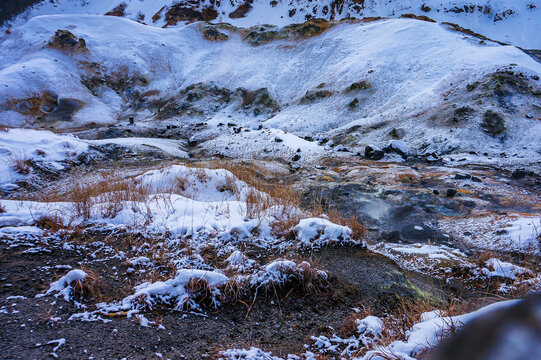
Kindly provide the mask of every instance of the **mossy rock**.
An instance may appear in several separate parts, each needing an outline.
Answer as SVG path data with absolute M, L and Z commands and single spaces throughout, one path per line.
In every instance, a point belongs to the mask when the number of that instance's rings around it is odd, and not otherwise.
M 267 43 L 274 40 L 281 39 L 286 39 L 288 35 L 275 30 L 263 31 L 252 30 L 242 39 L 250 44 L 255 46 Z
M 320 34 L 330 28 L 334 24 L 324 19 L 313 19 L 300 24 L 292 24 L 278 29 L 273 26 L 266 25 L 250 28 L 248 34 L 244 36 L 243 41 L 255 46 L 264 44 L 274 40 L 289 39 L 298 39 L 309 38 Z
M 481 125 L 484 131 L 492 136 L 496 136 L 501 135 L 506 131 L 505 119 L 499 114 L 491 110 L 485 112 L 483 117 L 483 121 Z

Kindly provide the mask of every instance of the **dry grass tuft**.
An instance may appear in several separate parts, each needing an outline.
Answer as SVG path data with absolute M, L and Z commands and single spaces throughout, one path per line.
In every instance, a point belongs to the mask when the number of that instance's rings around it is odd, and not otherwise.
M 360 223 L 354 216 L 349 217 L 349 218 L 340 213 L 337 209 L 324 206 L 321 199 L 317 199 L 312 203 L 311 208 L 312 213 L 315 215 L 325 214 L 331 222 L 340 225 L 344 226 L 348 226 L 352 231 L 351 237 L 355 240 L 359 240 L 363 238 L 366 234 L 367 230 L 365 226 Z
M 45 230 L 49 230 L 53 232 L 57 232 L 60 230 L 66 229 L 66 227 L 64 223 L 62 218 L 56 215 L 52 216 L 46 216 L 42 217 L 36 221 L 36 225 L 37 227 Z
M 11 159 L 11 166 L 14 171 L 22 175 L 27 175 L 31 173 L 33 167 L 33 163 L 31 159 L 26 159 L 14 158 L 16 159 Z
M 342 338 L 348 338 L 356 334 L 358 329 L 357 320 L 361 320 L 368 316 L 372 315 L 371 311 L 362 304 L 359 307 L 360 311 L 352 313 L 344 319 L 342 323 L 338 332 Z
M 123 209 L 127 202 L 147 202 L 149 192 L 147 187 L 143 186 L 130 177 L 125 177 L 121 171 L 102 171 L 97 179 L 77 182 L 73 187 L 63 194 L 55 193 L 44 195 L 40 201 L 65 201 L 74 203 L 74 210 L 76 215 L 86 220 L 96 214 L 100 215 L 107 218 L 113 218 Z M 140 209 L 142 213 L 144 209 Z
M 242 281 L 237 279 L 231 279 L 221 288 L 222 298 L 222 302 L 230 304 L 235 304 L 239 302 L 243 302 L 243 299 L 248 295 L 249 291 L 249 285 L 246 281 Z
M 185 287 L 185 289 L 189 297 L 184 306 L 186 311 L 190 310 L 190 309 L 194 303 L 202 307 L 207 308 L 212 306 L 215 302 L 213 294 L 213 289 L 209 284 L 206 279 L 202 278 L 198 279 L 191 278 Z
M 6 211 L 5 207 L 0 203 L 0 213 L 5 213 Z
M 87 274 L 82 281 L 75 281 L 71 284 L 70 284 L 73 288 L 73 294 L 76 300 L 80 301 L 84 300 L 85 301 L 93 300 L 100 301 L 102 297 L 102 290 L 106 287 L 100 276 L 94 272 L 85 268 L 81 269 Z

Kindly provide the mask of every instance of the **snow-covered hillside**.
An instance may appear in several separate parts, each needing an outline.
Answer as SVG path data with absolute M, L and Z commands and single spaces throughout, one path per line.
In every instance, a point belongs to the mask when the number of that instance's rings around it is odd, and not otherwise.
M 131 116 L 139 126 L 157 127 L 205 124 L 202 131 L 188 133 L 209 152 L 228 145 L 228 155 L 240 156 L 247 151 L 246 142 L 259 154 L 269 143 L 246 141 L 259 134 L 263 139 L 266 127 L 288 131 L 300 136 L 333 136 L 333 141 L 358 152 L 371 142 L 383 148 L 391 138 L 399 138 L 410 146 L 410 153 L 448 153 L 474 151 L 489 156 L 506 151 L 535 161 L 540 150 L 536 134 L 541 133 L 539 86 L 541 64 L 517 48 L 487 41 L 452 30 L 446 25 L 411 19 L 386 19 L 367 22 L 310 22 L 292 27 L 248 29 L 197 23 L 178 28 L 149 27 L 130 20 L 109 16 L 81 15 L 47 15 L 33 18 L 2 38 L 0 45 L 0 75 L 0 125 L 63 128 L 91 127 L 128 121 Z M 223 132 L 229 122 L 252 131 Z
M 315 18 L 321 18 L 337 20 L 349 17 L 399 17 L 405 14 L 425 15 L 439 22 L 451 22 L 472 30 L 494 39 L 530 49 L 541 49 L 541 40 L 535 35 L 541 32 L 541 5 L 535 0 L 462 0 L 455 1 L 427 0 L 423 1 L 397 0 L 384 1 L 380 0 L 301 0 L 295 1 L 275 0 L 271 1 L 263 0 L 244 1 L 240 0 L 222 1 L 150 0 L 114 0 L 110 1 L 96 0 L 55 0 L 42 2 L 27 10 L 5 26 L 19 25 L 31 17 L 55 14 L 107 14 L 121 16 L 150 25 L 162 27 L 201 20 L 232 23 L 237 26 L 247 27 L 260 24 L 284 25 L 301 22 Z

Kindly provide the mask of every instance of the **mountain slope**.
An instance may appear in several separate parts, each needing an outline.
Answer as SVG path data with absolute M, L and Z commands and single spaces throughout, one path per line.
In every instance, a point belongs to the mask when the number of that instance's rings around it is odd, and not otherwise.
M 383 20 L 370 22 L 306 23 L 291 35 L 289 28 L 252 31 L 230 27 L 212 27 L 195 24 L 181 28 L 163 29 L 145 26 L 122 18 L 84 15 L 38 16 L 16 29 L 0 43 L 0 56 L 6 60 L 0 70 L 0 98 L 4 99 L 0 116 L 1 123 L 9 126 L 32 125 L 37 127 L 70 128 L 100 123 L 113 124 L 132 116 L 143 127 L 154 123 L 184 127 L 204 122 L 204 131 L 187 131 L 187 137 L 195 134 L 198 143 L 210 140 L 208 149 L 223 148 L 224 141 L 231 143 L 230 155 L 235 155 L 233 144 L 252 134 L 223 132 L 221 125 L 231 122 L 253 129 L 263 126 L 292 132 L 300 136 L 333 135 L 336 141 L 354 149 L 362 149 L 371 142 L 384 147 L 392 129 L 414 149 L 441 153 L 473 151 L 483 153 L 492 145 L 496 152 L 513 151 L 534 159 L 540 150 L 533 136 L 540 131 L 540 103 L 538 77 L 541 72 L 541 65 L 515 47 L 499 45 L 463 35 L 438 24 L 410 19 Z M 485 124 L 488 111 L 495 111 L 503 124 Z M 209 32 L 227 36 L 226 41 L 208 41 Z M 494 90 L 500 86 L 520 87 L 506 95 Z M 321 34 L 303 33 L 306 27 L 320 26 Z M 55 31 L 68 28 L 70 36 Z M 253 150 L 259 152 L 266 146 L 264 142 Z M 481 84 L 477 89 L 469 89 L 468 84 Z M 237 151 L 244 153 L 247 148 L 242 144 Z M 290 39 L 280 39 L 285 33 Z
M 494 39 L 530 49 L 541 49 L 541 40 L 535 34 L 541 33 L 541 9 L 531 0 L 465 0 L 453 1 L 427 0 L 423 1 L 399 0 L 384 1 L 378 0 L 302 0 L 293 1 L 279 0 L 232 0 L 228 1 L 186 0 L 167 0 L 147 1 L 136 0 L 90 1 L 56 0 L 42 2 L 19 15 L 12 24 L 19 25 L 29 18 L 40 15 L 63 14 L 107 14 L 124 17 L 147 24 L 160 27 L 202 20 L 231 23 L 235 25 L 247 27 L 259 24 L 272 24 L 281 26 L 317 18 L 336 20 L 351 17 L 359 18 L 368 17 L 398 17 L 405 14 L 412 14 L 429 17 L 441 22 L 453 22 Z

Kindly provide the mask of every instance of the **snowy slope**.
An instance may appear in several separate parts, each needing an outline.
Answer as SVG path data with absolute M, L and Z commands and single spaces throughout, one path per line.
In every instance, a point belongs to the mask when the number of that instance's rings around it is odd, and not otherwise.
M 10 126 L 29 124 L 34 126 L 71 128 L 90 123 L 114 123 L 133 114 L 140 120 L 159 123 L 163 118 L 150 107 L 134 107 L 132 98 L 141 93 L 152 94 L 151 99 L 166 100 L 177 95 L 193 84 L 200 83 L 233 92 L 240 87 L 249 91 L 266 88 L 281 110 L 268 116 L 254 116 L 245 112 L 235 98 L 223 106 L 218 104 L 200 116 L 172 115 L 169 120 L 182 124 L 205 121 L 210 125 L 210 138 L 218 134 L 231 138 L 219 125 L 231 121 L 256 129 L 259 125 L 288 131 L 301 136 L 322 133 L 350 133 L 352 126 L 375 127 L 379 124 L 407 129 L 403 140 L 415 148 L 431 141 L 429 151 L 460 147 L 464 151 L 485 151 L 487 146 L 496 146 L 495 152 L 518 151 L 528 158 L 538 159 L 539 144 L 534 137 L 541 131 L 540 123 L 535 117 L 540 97 L 522 99 L 518 111 L 510 112 L 504 142 L 481 131 L 481 118 L 477 117 L 455 131 L 432 122 L 425 113 L 438 113 L 454 93 L 498 70 L 511 69 L 529 79 L 541 75 L 541 65 L 517 48 L 483 41 L 452 31 L 440 24 L 408 19 L 391 19 L 365 23 L 341 23 L 320 35 L 300 41 L 278 40 L 255 47 L 242 40 L 239 32 L 222 30 L 229 33 L 230 40 L 218 42 L 204 40 L 199 24 L 165 29 L 150 27 L 122 18 L 85 15 L 36 16 L 1 40 L 0 47 L 0 94 L 3 110 L 0 114 L 0 124 Z M 17 111 L 24 99 L 39 98 L 46 91 L 85 105 L 68 121 L 47 122 Z M 103 76 L 146 80 L 121 91 L 104 85 L 93 92 L 81 82 L 84 76 L 90 76 L 95 69 L 92 64 L 98 64 Z M 74 34 L 85 39 L 89 51 L 77 53 L 63 51 L 45 46 L 57 29 L 68 29 Z M 302 103 L 302 96 L 322 85 L 329 96 L 307 104 Z M 377 130 L 358 137 L 358 146 L 373 142 L 383 146 L 382 133 Z M 359 81 L 369 81 L 371 88 L 351 94 L 345 93 L 348 87 Z M 361 101 L 355 112 L 347 109 L 354 96 Z M 534 117 L 524 113 L 533 106 Z M 481 112 L 493 105 L 488 103 L 481 106 Z M 236 137 L 250 136 L 243 132 Z M 142 97 L 137 101 L 150 102 Z
M 220 1 L 202 0 L 198 1 L 166 0 L 114 0 L 110 1 L 98 0 L 89 1 L 69 0 L 56 0 L 42 2 L 20 15 L 12 22 L 4 26 L 20 25 L 29 18 L 41 15 L 62 14 L 94 14 L 101 15 L 111 11 L 121 5 L 121 11 L 115 14 L 147 24 L 161 27 L 166 24 L 166 13 L 174 5 L 195 10 L 201 13 L 204 9 L 212 9 L 212 16 L 205 16 L 206 19 L 218 22 L 226 22 L 245 27 L 260 24 L 284 25 L 302 22 L 310 18 L 342 19 L 348 17 L 398 17 L 404 14 L 424 15 L 441 22 L 445 21 L 455 23 L 494 39 L 526 48 L 541 48 L 541 40 L 535 34 L 541 33 L 541 7 L 537 0 L 463 0 L 455 1 L 427 0 L 423 1 L 401 0 L 344 0 L 340 1 L 322 0 L 274 1 L 254 0 L 246 13 L 242 12 L 238 16 L 230 15 L 246 2 L 242 0 Z

